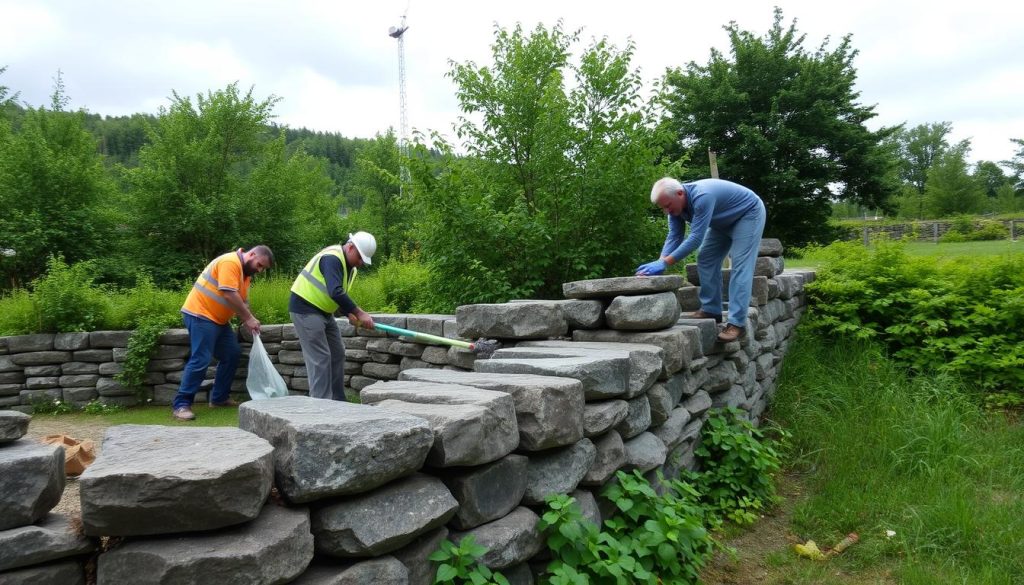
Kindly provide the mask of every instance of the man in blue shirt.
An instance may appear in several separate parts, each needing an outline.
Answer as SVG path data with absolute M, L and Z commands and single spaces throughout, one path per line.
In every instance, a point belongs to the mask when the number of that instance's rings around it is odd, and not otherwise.
M 672 178 L 664 178 L 654 183 L 650 200 L 668 216 L 669 231 L 659 259 L 637 267 L 636 276 L 658 275 L 699 248 L 698 262 L 700 310 L 690 315 L 691 318 L 712 318 L 720 323 L 722 319 L 722 264 L 727 254 L 732 257 L 732 266 L 729 285 L 729 311 L 726 326 L 718 335 L 719 342 L 735 341 L 744 335 L 756 261 L 766 217 L 764 204 L 753 191 L 741 185 L 720 179 L 705 179 L 683 184 Z M 686 221 L 691 224 L 689 236 L 684 239 Z

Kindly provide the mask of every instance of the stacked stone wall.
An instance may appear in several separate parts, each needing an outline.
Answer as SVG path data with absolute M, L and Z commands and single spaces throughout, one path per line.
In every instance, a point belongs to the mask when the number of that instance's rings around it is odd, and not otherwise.
M 409 341 L 342 325 L 347 349 L 346 384 L 352 403 L 310 399 L 300 348 L 290 325 L 266 327 L 262 338 L 294 396 L 241 404 L 238 429 L 124 425 L 108 429 L 98 460 L 80 478 L 83 532 L 73 531 L 68 520 L 49 513 L 63 488 L 61 449 L 24 440 L 27 416 L 7 410 L 0 420 L 0 518 L 16 518 L 0 529 L 0 543 L 31 542 L 21 547 L 0 546 L 1 584 L 27 578 L 25 571 L 66 571 L 58 582 L 74 583 L 102 535 L 121 540 L 96 558 L 98 583 L 391 583 L 433 583 L 432 567 L 427 558 L 443 540 L 471 535 L 488 550 L 482 561 L 516 583 L 532 583 L 542 559 L 543 539 L 536 526 L 547 495 L 573 494 L 586 516 L 598 522 L 610 508 L 599 494 L 619 469 L 676 478 L 682 469 L 694 469 L 701 429 L 712 407 L 739 407 L 756 425 L 773 396 L 780 366 L 805 305 L 803 287 L 814 272 L 785 271 L 778 241 L 763 241 L 744 338 L 722 345 L 713 319 L 689 320 L 683 313 L 697 308 L 695 284 L 678 275 L 565 283 L 565 299 L 462 306 L 454 315 L 379 315 L 380 322 L 447 337 L 498 339 L 503 347 L 486 360 L 469 350 Z M 116 364 L 116 347 L 92 347 L 89 333 L 76 349 L 56 349 L 58 335 L 6 339 L 4 358 L 21 372 L 17 396 L 27 389 L 26 367 L 87 363 Z M 187 335 L 167 332 L 153 361 L 186 359 Z M 175 390 L 182 362 L 152 379 L 152 400 L 165 403 Z M 109 362 L 84 362 L 72 352 L 109 349 Z M 71 360 L 39 362 L 60 357 L 48 352 L 71 352 Z M 47 533 L 26 539 L 24 531 Z

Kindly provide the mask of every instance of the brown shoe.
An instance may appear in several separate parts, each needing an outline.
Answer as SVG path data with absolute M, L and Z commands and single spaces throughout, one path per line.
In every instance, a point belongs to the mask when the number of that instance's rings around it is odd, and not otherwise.
M 189 407 L 180 407 L 180 408 L 173 410 L 172 417 L 178 420 L 186 421 L 190 421 L 195 420 L 196 416 Z
M 683 315 L 683 318 L 690 319 L 714 319 L 716 323 L 722 323 L 722 315 L 709 313 L 702 310 L 698 310 L 691 313 L 687 313 Z
M 719 333 L 717 338 L 720 343 L 728 343 L 742 338 L 745 332 L 744 328 L 736 326 L 732 324 L 727 324 L 725 328 Z
M 217 403 L 210 402 L 209 405 L 211 408 L 226 407 L 235 407 L 239 406 L 239 403 L 231 399 L 226 400 L 228 401 Z

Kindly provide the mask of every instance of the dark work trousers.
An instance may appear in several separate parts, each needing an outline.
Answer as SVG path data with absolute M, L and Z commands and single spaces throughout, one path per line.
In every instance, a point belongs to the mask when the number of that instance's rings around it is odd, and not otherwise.
M 290 315 L 300 342 L 309 381 L 309 396 L 316 398 L 344 401 L 344 374 L 345 348 L 337 322 L 333 316 L 322 313 L 299 313 L 291 312 Z

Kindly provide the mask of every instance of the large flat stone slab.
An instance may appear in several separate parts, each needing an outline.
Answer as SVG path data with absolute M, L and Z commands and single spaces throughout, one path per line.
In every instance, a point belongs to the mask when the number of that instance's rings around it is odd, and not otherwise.
M 522 303 L 480 304 L 459 306 L 456 310 L 457 333 L 459 337 L 468 338 L 534 339 L 565 335 L 568 330 L 568 326 L 561 308 L 555 305 L 544 303 L 520 302 Z
M 364 492 L 413 472 L 422 466 L 434 440 L 430 423 L 421 418 L 359 404 L 297 396 L 246 402 L 239 407 L 239 427 L 268 440 L 274 447 L 276 485 L 288 499 L 294 502 L 307 502 L 326 497 Z
M 566 353 L 552 354 L 562 357 L 567 357 L 575 355 L 587 355 L 588 351 L 598 350 L 609 351 L 626 351 L 630 360 L 629 387 L 624 397 L 629 398 L 640 395 L 650 387 L 663 371 L 664 363 L 664 351 L 661 347 L 649 344 L 555 340 L 541 340 L 539 341 L 525 341 L 517 344 L 515 348 L 556 348 L 560 351 L 571 350 L 579 353 Z
M 604 323 L 604 303 L 599 300 L 584 300 L 568 299 L 566 300 L 513 300 L 509 303 L 520 303 L 524 302 L 550 304 L 559 308 L 562 312 L 569 329 L 594 329 L 601 328 Z
M 507 393 L 513 398 L 520 439 L 519 448 L 528 451 L 541 450 L 574 443 L 582 437 L 584 395 L 582 383 L 577 380 L 568 378 L 527 374 L 496 374 L 427 369 L 411 369 L 402 371 L 398 379 L 443 383 L 451 383 Z
M 87 534 L 109 536 L 151 535 L 216 529 L 253 520 L 258 516 L 270 492 L 273 481 L 273 447 L 266 441 L 241 429 L 218 427 L 170 427 L 151 425 L 121 425 L 107 428 L 99 456 L 79 479 L 83 526 Z
M 63 447 L 39 443 L 26 437 L 0 446 L 0 531 L 31 524 L 44 517 L 60 501 L 65 483 L 65 461 Z
M 628 355 L 595 354 L 582 357 L 548 358 L 522 358 L 504 357 L 508 355 L 522 355 L 521 351 L 514 354 L 501 354 L 505 349 L 497 351 L 491 359 L 476 361 L 473 365 L 476 372 L 503 374 L 528 374 L 565 377 L 578 380 L 583 384 L 585 400 L 598 400 L 627 394 L 629 387 L 630 361 Z
M 689 365 L 695 356 L 695 351 L 700 352 L 699 330 L 694 327 L 675 325 L 669 328 L 658 331 L 636 332 L 609 330 L 596 330 L 590 331 L 578 330 L 573 332 L 573 341 L 626 343 L 654 345 L 663 349 L 663 369 L 662 376 L 667 377 Z
M 0 445 L 14 441 L 19 439 L 27 433 L 28 427 L 32 417 L 27 414 L 11 410 L 0 410 Z
M 351 497 L 316 509 L 312 514 L 312 528 L 317 552 L 336 557 L 361 557 L 376 556 L 399 549 L 424 534 L 445 524 L 456 512 L 458 503 L 441 480 L 424 474 L 414 474 L 366 494 Z
M 255 521 L 215 532 L 190 534 L 186 537 L 171 536 L 129 540 L 98 557 L 98 584 L 164 585 L 174 583 L 186 584 L 213 583 L 220 585 L 276 585 L 290 582 L 306 569 L 313 557 L 314 549 L 308 511 L 304 508 L 286 508 L 271 504 L 266 506 Z
M 59 559 L 92 553 L 96 548 L 96 542 L 82 535 L 71 523 L 69 517 L 59 514 L 50 514 L 38 523 L 8 530 L 0 531 L 0 571 L 40 564 Z
M 605 299 L 623 295 L 643 295 L 675 290 L 684 285 L 684 278 L 679 275 L 662 275 L 664 276 L 641 277 L 621 277 L 576 281 L 563 284 L 563 295 L 570 299 Z
M 408 402 L 400 400 L 383 400 L 374 404 L 379 409 L 416 416 L 429 422 L 433 432 L 433 442 L 426 459 L 427 464 L 436 467 L 467 466 L 480 465 L 499 459 L 514 450 L 519 440 L 515 418 L 499 418 L 493 410 L 485 406 L 470 404 L 436 404 Z

